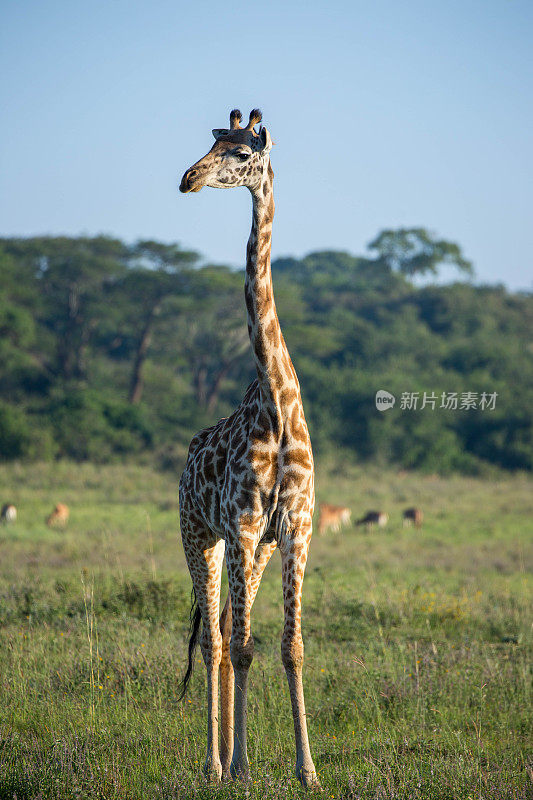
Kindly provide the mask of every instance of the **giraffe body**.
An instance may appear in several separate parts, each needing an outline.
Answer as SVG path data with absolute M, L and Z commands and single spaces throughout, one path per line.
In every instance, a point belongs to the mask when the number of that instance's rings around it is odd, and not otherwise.
M 282 335 L 275 308 L 270 267 L 271 228 L 274 213 L 273 174 L 269 157 L 272 142 L 265 128 L 256 133 L 253 126 L 261 121 L 261 113 L 253 110 L 247 128 L 240 128 L 241 112 L 233 111 L 230 116 L 231 129 L 214 129 L 215 143 L 209 153 L 183 174 L 180 191 L 197 192 L 205 185 L 220 188 L 247 186 L 252 194 L 253 208 L 252 229 L 248 242 L 245 293 L 249 333 L 258 376 L 248 389 L 235 413 L 196 435 L 191 442 L 187 463 L 180 481 L 180 519 L 184 549 L 198 605 L 197 625 L 202 621 L 200 643 L 208 677 L 208 749 L 204 772 L 218 779 L 223 775 L 249 776 L 246 733 L 248 671 L 254 656 L 250 614 L 263 572 L 276 546 L 281 551 L 285 622 L 281 650 L 290 690 L 296 741 L 296 775 L 306 787 L 318 784 L 309 748 L 302 683 L 303 645 L 301 634 L 301 599 L 303 578 L 311 536 L 314 501 L 314 471 L 311 444 L 304 415 L 298 380 Z M 230 593 L 219 621 L 220 582 L 224 557 L 227 567 Z M 219 669 L 222 725 L 220 749 L 218 739 L 218 697 Z M 185 688 L 192 664 L 190 648 Z
M 262 407 L 259 383 L 256 379 L 249 387 L 241 404 L 233 414 L 195 436 L 190 445 L 186 469 L 180 482 L 180 496 L 185 504 L 193 504 L 210 530 L 229 544 L 235 531 L 235 521 L 239 519 L 239 532 L 245 527 L 257 546 L 258 542 L 275 541 L 279 545 L 295 517 L 312 515 L 314 503 L 312 451 L 305 421 L 298 413 L 301 408 L 301 399 L 295 395 L 293 402 L 296 421 L 270 416 Z

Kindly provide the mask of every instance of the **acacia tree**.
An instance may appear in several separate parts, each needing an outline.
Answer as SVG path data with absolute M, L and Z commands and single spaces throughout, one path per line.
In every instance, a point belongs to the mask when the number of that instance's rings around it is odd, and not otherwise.
M 42 359 L 37 345 L 38 339 L 35 313 L 39 300 L 33 275 L 21 275 L 19 267 L 15 259 L 7 253 L 0 242 L 0 395 L 12 399 L 21 393 L 22 384 L 28 385 L 30 375 L 34 380 L 42 371 Z
M 437 274 L 439 266 L 446 264 L 454 266 L 461 272 L 468 276 L 474 276 L 473 264 L 464 257 L 458 244 L 441 239 L 438 239 L 424 228 L 401 228 L 396 230 L 384 230 L 368 245 L 369 249 L 377 252 L 377 260 L 385 263 L 392 270 L 396 270 L 406 276 L 430 274 Z
M 249 348 L 249 340 L 242 300 L 242 289 L 240 276 L 228 272 L 222 273 L 227 280 L 221 281 L 216 295 L 211 293 L 201 299 L 197 297 L 193 306 L 183 313 L 176 331 L 178 346 L 191 374 L 191 382 L 196 402 L 201 409 L 212 412 L 219 401 L 223 383 L 242 361 Z M 207 270 L 203 277 L 204 286 L 208 276 Z
M 129 336 L 132 342 L 133 359 L 128 398 L 130 403 L 137 404 L 141 401 L 144 385 L 144 368 L 157 324 L 165 315 L 178 313 L 175 306 L 171 307 L 167 301 L 172 298 L 178 298 L 191 292 L 192 275 L 190 268 L 199 258 L 195 252 L 182 250 L 177 244 L 164 244 L 152 241 L 140 241 L 131 249 L 129 262 L 130 268 L 115 286 L 114 291 L 117 295 L 122 316 L 121 329 L 123 335 Z
M 55 353 L 50 366 L 51 371 L 64 380 L 86 378 L 86 356 L 88 345 L 100 319 L 105 312 L 102 303 L 104 286 L 113 282 L 124 271 L 128 250 L 124 243 L 109 237 L 101 236 L 92 238 L 38 237 L 29 240 L 19 239 L 4 240 L 5 249 L 14 257 L 21 266 L 32 273 L 39 289 L 41 302 L 38 312 L 45 327 L 52 333 L 55 344 Z
M 199 406 L 209 412 L 213 411 L 219 399 L 222 384 L 249 348 L 249 339 L 246 327 L 240 319 L 231 318 L 221 310 L 215 312 L 205 313 L 194 321 L 189 329 L 190 337 L 188 343 L 190 347 L 191 367 L 194 392 Z

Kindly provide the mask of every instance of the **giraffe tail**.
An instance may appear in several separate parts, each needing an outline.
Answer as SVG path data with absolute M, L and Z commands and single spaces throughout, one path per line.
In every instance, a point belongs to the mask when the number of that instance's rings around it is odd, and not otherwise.
M 197 603 L 194 587 L 191 593 L 192 601 L 190 613 L 189 638 L 188 649 L 188 665 L 184 676 L 179 686 L 179 698 L 180 702 L 184 697 L 187 691 L 188 686 L 194 667 L 194 657 L 199 637 L 201 618 L 201 613 Z

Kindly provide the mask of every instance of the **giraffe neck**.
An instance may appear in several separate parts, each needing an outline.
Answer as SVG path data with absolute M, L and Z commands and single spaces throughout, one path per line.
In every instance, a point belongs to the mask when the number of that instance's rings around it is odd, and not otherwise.
M 260 386 L 263 403 L 278 415 L 283 416 L 286 404 L 285 399 L 291 392 L 287 393 L 286 389 L 293 388 L 299 393 L 298 380 L 282 334 L 276 310 L 273 292 L 271 269 L 271 240 L 274 211 L 273 180 L 273 171 L 269 162 L 259 186 L 252 194 L 253 202 L 252 226 L 247 248 L 245 292 L 249 333 Z

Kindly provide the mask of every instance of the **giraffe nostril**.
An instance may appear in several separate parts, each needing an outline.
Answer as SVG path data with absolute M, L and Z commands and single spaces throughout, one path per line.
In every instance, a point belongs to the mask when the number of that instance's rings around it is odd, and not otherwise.
M 195 179 L 197 179 L 199 175 L 199 170 L 195 169 L 190 169 L 184 173 L 179 187 L 180 191 L 186 193 L 193 190 L 194 191 L 193 187 Z

